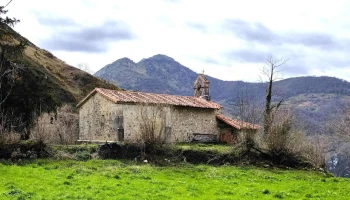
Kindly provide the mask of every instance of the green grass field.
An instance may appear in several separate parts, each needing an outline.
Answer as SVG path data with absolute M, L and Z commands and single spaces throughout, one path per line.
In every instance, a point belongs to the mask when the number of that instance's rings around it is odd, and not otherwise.
M 175 148 L 185 150 L 204 151 L 211 151 L 221 153 L 228 153 L 233 152 L 233 148 L 232 145 L 224 144 L 211 144 L 193 143 L 180 143 L 175 146 Z
M 64 161 L 44 160 L 37 160 L 21 166 L 10 164 L 0 164 L 0 199 L 168 199 L 277 199 L 350 199 L 350 179 L 331 177 L 320 172 L 313 171 L 268 169 L 248 167 L 223 166 L 219 167 L 200 165 L 189 165 L 185 164 L 176 166 L 158 167 L 147 164 L 139 164 L 110 160 L 100 160 L 78 161 L 68 160 Z

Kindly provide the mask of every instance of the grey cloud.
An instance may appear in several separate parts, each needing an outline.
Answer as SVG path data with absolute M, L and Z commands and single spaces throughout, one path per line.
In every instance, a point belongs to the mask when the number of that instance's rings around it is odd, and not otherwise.
M 297 76 L 304 75 L 309 73 L 308 63 L 306 63 L 306 59 L 302 52 L 291 53 L 288 49 L 280 48 L 275 49 L 270 49 L 279 53 L 279 55 L 275 55 L 265 50 L 257 49 L 238 49 L 232 50 L 224 54 L 223 55 L 224 59 L 232 61 L 236 61 L 246 63 L 260 63 L 262 68 L 266 62 L 268 55 L 272 55 L 276 58 L 281 55 L 283 59 L 289 59 L 284 65 L 281 69 L 283 74 L 290 76 Z
M 110 21 L 99 26 L 93 27 L 85 27 L 77 31 L 73 31 L 67 32 L 65 33 L 70 37 L 80 37 L 81 40 L 88 41 L 110 40 L 114 41 L 123 40 L 128 40 L 133 38 L 134 36 L 133 35 L 124 24 L 118 22 Z
M 205 25 L 198 23 L 187 23 L 187 26 L 191 28 L 199 31 L 203 33 L 207 32 L 207 27 Z
M 66 18 L 54 18 L 50 16 L 46 16 L 38 14 L 37 13 L 38 20 L 40 24 L 47 26 L 61 26 L 59 27 L 66 26 L 75 26 L 76 24 L 72 19 Z
M 251 50 L 245 49 L 239 49 L 237 50 L 233 50 L 229 52 L 225 53 L 225 55 L 224 56 L 230 60 L 234 60 L 242 62 L 253 63 L 261 63 L 265 62 L 266 59 L 268 54 L 267 52 L 258 50 L 250 49 Z
M 207 63 L 210 64 L 222 64 L 217 60 L 216 59 L 209 57 L 205 57 L 207 58 L 203 58 L 199 59 L 202 60 L 202 61 Z
M 350 57 L 348 57 L 348 53 L 350 50 L 350 39 L 346 38 L 341 38 L 334 34 L 321 32 L 285 31 L 286 32 L 272 30 L 260 23 L 250 23 L 239 20 L 227 20 L 224 24 L 224 28 L 232 33 L 236 37 L 243 40 L 253 48 L 238 49 L 234 49 L 223 54 L 222 55 L 225 60 L 249 63 L 257 63 L 264 64 L 267 56 L 271 53 L 275 55 L 279 55 L 291 59 L 281 68 L 283 76 L 304 76 L 314 72 L 313 69 L 323 70 L 323 72 L 332 71 L 350 66 Z
M 350 67 L 350 57 L 349 57 L 347 52 L 345 52 L 341 54 L 339 53 L 336 55 L 332 55 L 332 54 L 328 56 L 323 58 L 322 61 L 322 66 L 327 69 L 328 68 L 333 68 L 333 69 L 337 68 L 339 69 L 346 68 Z
M 113 42 L 127 40 L 132 40 L 135 36 L 129 29 L 127 25 L 122 22 L 116 21 L 107 21 L 97 26 L 90 27 L 73 21 L 66 18 L 53 18 L 49 16 L 37 14 L 39 22 L 55 30 L 53 34 L 48 39 L 44 40 L 41 44 L 42 46 L 51 50 L 77 51 L 84 52 L 103 52 L 109 49 L 108 43 Z
M 295 33 L 284 36 L 284 42 L 288 44 L 301 44 L 306 46 L 319 47 L 337 48 L 341 47 L 341 43 L 338 43 L 334 38 L 334 37 L 328 34 L 322 33 Z
M 97 43 L 92 42 L 88 42 L 80 40 L 76 40 L 73 38 L 55 38 L 47 41 L 43 43 L 44 47 L 51 50 L 64 50 L 74 52 L 103 52 L 107 50 L 106 46 L 95 44 Z
M 278 36 L 265 26 L 263 24 L 259 23 L 250 23 L 240 20 L 226 20 L 225 25 L 224 23 L 224 28 L 232 32 L 237 36 L 242 39 L 249 41 L 255 41 L 263 43 L 276 43 L 280 42 L 277 40 L 279 40 Z
M 212 58 L 214 57 L 208 56 L 203 56 L 195 55 L 197 56 L 192 55 L 190 56 L 189 54 L 188 58 L 197 60 L 203 62 L 210 64 L 215 64 L 219 65 L 222 64 L 222 59 Z
M 290 76 L 303 76 L 308 75 L 310 71 L 308 67 L 308 66 L 299 63 L 295 63 L 293 64 L 288 63 L 284 66 L 283 67 L 281 73 Z
M 204 61 L 210 64 L 219 64 L 221 63 L 217 60 L 212 58 L 208 58 L 204 59 Z
M 296 54 L 291 54 L 293 55 L 286 55 L 288 56 L 285 58 L 289 58 L 289 59 L 282 68 L 282 74 L 287 74 L 290 76 L 304 76 L 310 73 L 310 68 L 306 62 L 306 58 L 304 56 Z
M 261 23 L 251 23 L 240 20 L 234 19 L 236 20 L 227 20 L 223 23 L 224 29 L 230 31 L 239 38 L 247 41 L 248 42 L 254 42 L 268 46 L 287 45 L 302 45 L 306 47 L 315 47 L 321 50 L 338 50 L 349 49 L 350 43 L 350 39 L 342 39 L 332 35 L 326 33 L 314 32 L 277 32 L 270 29 Z

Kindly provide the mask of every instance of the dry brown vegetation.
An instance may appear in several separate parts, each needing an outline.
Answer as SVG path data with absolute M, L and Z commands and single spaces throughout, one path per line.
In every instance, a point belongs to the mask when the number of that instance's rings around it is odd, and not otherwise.
M 164 139 L 165 117 L 163 111 L 163 106 L 149 107 L 146 105 L 144 106 L 143 106 L 140 112 L 139 118 L 140 124 L 140 141 L 146 143 L 160 144 L 164 143 Z
M 325 160 L 326 148 L 325 150 L 326 143 L 319 139 L 317 141 L 314 139 L 309 139 L 303 131 L 298 126 L 295 122 L 294 116 L 291 114 L 292 112 L 285 110 L 281 110 L 274 113 L 274 118 L 273 122 L 270 127 L 269 134 L 262 137 L 260 144 L 263 149 L 267 149 L 270 154 L 277 159 L 284 159 L 287 161 L 288 159 L 297 160 L 310 163 L 317 167 L 325 167 Z
M 37 118 L 34 126 L 31 131 L 31 139 L 38 141 L 41 141 L 48 144 L 63 144 L 61 145 L 75 144 L 78 139 L 79 130 L 78 129 L 78 120 L 79 116 L 72 106 L 66 105 L 57 110 L 57 113 L 45 113 L 38 117 Z
M 100 87 L 114 89 L 120 89 L 114 85 L 76 68 L 69 65 L 64 62 L 56 57 L 51 53 L 44 49 L 39 48 L 23 37 L 7 26 L 2 25 L 0 28 L 0 33 L 5 35 L 7 35 L 6 40 L 12 43 L 18 43 L 21 41 L 27 44 L 27 45 L 23 53 L 23 57 L 16 61 L 21 63 L 25 63 L 26 67 L 33 67 L 37 71 L 44 73 L 51 84 L 71 94 L 75 98 L 75 102 L 81 99 L 96 87 Z M 58 96 L 57 99 L 61 99 Z

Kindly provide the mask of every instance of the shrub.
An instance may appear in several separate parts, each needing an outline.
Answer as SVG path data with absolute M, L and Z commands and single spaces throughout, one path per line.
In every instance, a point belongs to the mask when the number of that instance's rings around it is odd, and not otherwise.
M 38 117 L 36 119 L 34 126 L 31 131 L 31 139 L 38 141 L 40 141 L 51 144 L 65 144 L 63 145 L 75 144 L 78 138 L 78 114 L 74 112 L 74 108 L 70 105 L 66 105 L 58 109 L 56 113 L 44 113 Z
M 137 146 L 139 146 L 141 159 L 145 159 L 147 153 L 154 154 L 157 150 L 163 146 L 165 138 L 165 114 L 163 111 L 164 107 L 160 105 L 156 106 L 155 105 L 149 106 L 147 104 L 143 104 L 139 114 L 137 118 L 139 122 L 139 137 L 137 140 Z
M 165 117 L 163 111 L 162 106 L 148 106 L 146 105 L 141 108 L 139 119 L 140 123 L 140 131 L 141 137 L 140 135 L 141 142 L 148 144 L 163 144 L 164 142 Z
M 50 155 L 49 149 L 45 144 L 41 142 L 29 141 L 20 141 L 20 142 L 9 144 L 4 144 L 0 146 L 0 159 L 10 159 L 13 161 L 17 161 L 23 159 L 30 159 L 41 158 L 46 157 Z
M 282 164 L 290 166 L 308 166 L 312 165 L 316 167 L 323 167 L 325 162 L 324 146 L 321 147 L 319 142 L 311 141 L 307 139 L 306 135 L 297 126 L 293 124 L 294 119 L 292 115 L 288 112 L 284 111 L 280 111 L 277 113 L 275 113 L 274 120 L 271 125 L 268 134 L 264 136 L 265 142 L 266 147 L 273 161 L 277 164 Z
M 255 136 L 256 138 L 256 133 L 248 130 L 246 131 L 240 131 L 238 135 L 238 142 L 240 143 L 235 146 L 242 147 L 242 149 L 243 147 L 242 152 L 249 152 L 254 148 L 256 147 L 256 142 Z
M 285 116 L 285 117 L 276 122 L 274 122 L 271 126 L 268 134 L 266 137 L 267 146 L 270 153 L 274 155 L 279 155 L 280 153 L 287 152 L 289 151 L 287 146 L 288 142 L 291 137 L 292 134 L 291 129 L 292 124 L 291 123 L 291 119 L 289 116 Z
M 76 159 L 81 161 L 85 161 L 91 159 L 91 155 L 89 151 L 78 151 L 75 155 Z
M 21 135 L 17 133 L 13 132 L 2 132 L 4 133 L 0 134 L 0 145 L 7 144 L 14 144 L 19 142 L 21 137 Z

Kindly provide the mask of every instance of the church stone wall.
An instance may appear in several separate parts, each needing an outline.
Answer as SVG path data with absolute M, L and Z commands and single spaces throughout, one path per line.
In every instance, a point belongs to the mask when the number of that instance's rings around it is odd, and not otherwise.
M 80 113 L 79 126 L 80 130 L 79 135 L 79 140 L 86 141 L 120 141 L 118 134 L 118 129 L 122 128 L 124 132 L 124 140 L 130 142 L 137 142 L 141 137 L 141 128 L 142 124 L 151 122 L 144 119 L 156 120 L 158 124 L 162 124 L 163 128 L 164 140 L 169 143 L 180 142 L 188 142 L 193 138 L 193 133 L 212 134 L 219 135 L 219 128 L 217 127 L 216 118 L 217 110 L 213 109 L 207 109 L 187 107 L 150 105 L 134 104 L 116 104 L 106 99 L 98 93 L 94 93 L 80 108 Z M 158 113 L 157 117 L 153 116 Z

